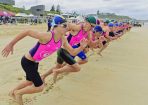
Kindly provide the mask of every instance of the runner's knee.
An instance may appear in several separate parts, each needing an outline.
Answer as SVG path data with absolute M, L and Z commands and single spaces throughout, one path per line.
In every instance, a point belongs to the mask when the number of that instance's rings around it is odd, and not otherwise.
M 74 71 L 77 72 L 79 72 L 81 68 L 79 65 L 74 65 L 76 66 L 72 66 L 74 67 Z

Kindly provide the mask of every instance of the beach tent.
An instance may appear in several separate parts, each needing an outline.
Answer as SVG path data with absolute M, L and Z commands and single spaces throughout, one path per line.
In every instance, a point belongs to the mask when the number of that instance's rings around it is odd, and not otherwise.
M 28 15 L 23 17 L 34 17 L 34 15 L 32 14 L 30 14 Z
M 56 15 L 54 14 L 49 13 L 48 15 L 47 13 L 47 16 L 51 16 L 54 17 Z
M 80 22 L 84 22 L 84 17 L 80 16 L 76 17 L 76 19 Z
M 27 16 L 32 17 L 35 15 L 31 14 Z
M 4 11 L 0 11 L 0 16 L 15 16 L 15 14 L 11 12 Z
M 15 13 L 11 12 L 8 11 L 7 13 L 11 16 L 15 16 Z
M 77 19 L 75 17 L 71 17 L 68 19 L 75 20 Z
M 18 13 L 14 16 L 19 17 L 28 17 L 28 15 L 24 13 Z

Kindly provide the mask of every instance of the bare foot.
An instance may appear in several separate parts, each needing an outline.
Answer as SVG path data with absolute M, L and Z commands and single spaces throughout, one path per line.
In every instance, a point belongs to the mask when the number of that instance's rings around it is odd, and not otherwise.
M 102 57 L 102 54 L 100 53 L 96 53 L 99 55 Z
M 15 93 L 16 102 L 20 105 L 23 105 L 22 95 Z
M 14 94 L 14 90 L 13 90 L 9 92 L 9 96 L 13 98 L 14 102 L 16 99 Z
M 88 55 L 90 56 L 94 55 L 94 52 L 93 52 Z

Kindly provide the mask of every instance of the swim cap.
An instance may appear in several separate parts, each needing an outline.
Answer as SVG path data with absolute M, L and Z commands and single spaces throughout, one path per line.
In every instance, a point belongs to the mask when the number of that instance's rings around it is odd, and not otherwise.
M 123 25 L 122 21 L 120 24 L 119 22 L 119 26 L 122 26 Z
M 96 24 L 96 18 L 92 16 L 89 16 L 85 18 L 86 21 L 92 24 Z
M 96 22 L 97 25 L 100 25 L 100 21 L 98 19 Z
M 102 33 L 103 31 L 102 27 L 97 25 L 97 26 L 94 27 L 94 31 L 97 32 Z
M 55 16 L 53 19 L 51 25 L 52 23 L 52 27 L 53 26 L 64 23 L 66 22 L 65 18 L 59 15 L 60 16 Z
M 117 23 L 115 23 L 115 26 L 118 27 L 120 25 Z
M 115 20 L 111 20 L 111 22 L 115 22 Z
M 113 23 L 109 23 L 108 26 L 110 27 L 114 27 L 114 24 Z
M 104 24 L 105 23 L 107 23 L 107 25 L 110 21 L 109 20 L 105 20 Z

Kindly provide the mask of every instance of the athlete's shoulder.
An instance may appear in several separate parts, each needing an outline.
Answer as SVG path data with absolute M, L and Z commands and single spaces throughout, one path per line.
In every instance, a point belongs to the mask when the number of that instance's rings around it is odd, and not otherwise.
M 52 39 L 53 35 L 52 34 L 54 33 L 48 32 L 40 32 L 40 35 L 42 35 L 42 40 L 39 41 L 44 44 L 45 43 L 47 43 Z

